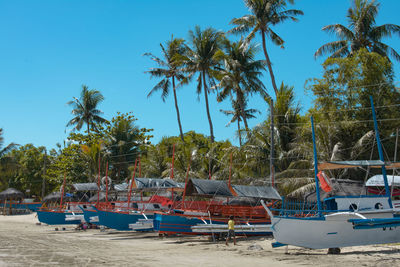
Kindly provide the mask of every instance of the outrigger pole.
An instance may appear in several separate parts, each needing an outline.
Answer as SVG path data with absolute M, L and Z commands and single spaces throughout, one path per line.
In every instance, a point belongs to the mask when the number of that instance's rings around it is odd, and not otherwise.
M 311 116 L 312 137 L 313 143 L 314 164 L 315 179 L 316 185 L 317 203 L 318 209 L 318 213 L 321 218 L 322 216 L 322 207 L 320 197 L 320 193 L 318 175 L 318 163 L 316 146 L 315 135 L 314 125 L 313 116 Z
M 371 105 L 373 118 L 375 131 L 376 138 L 379 156 L 380 160 L 383 162 L 382 169 L 382 173 L 384 181 L 385 189 L 385 196 L 388 197 L 388 201 L 390 209 L 391 208 L 393 208 L 390 193 L 390 191 L 387 178 L 386 168 L 384 162 L 384 158 L 382 149 L 382 145 L 380 139 L 377 122 L 376 117 L 373 100 L 372 96 L 370 96 Z

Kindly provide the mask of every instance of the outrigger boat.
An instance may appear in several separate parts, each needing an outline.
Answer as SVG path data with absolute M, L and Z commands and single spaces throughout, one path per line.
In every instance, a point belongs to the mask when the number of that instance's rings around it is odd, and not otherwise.
M 174 209 L 168 212 L 156 212 L 154 219 L 154 229 L 161 234 L 209 235 L 216 233 L 220 234 L 227 231 L 227 223 L 230 216 L 235 216 L 235 232 L 239 235 L 267 235 L 271 233 L 269 229 L 270 218 L 264 209 L 260 204 L 260 199 L 277 200 L 282 199 L 273 187 L 265 186 L 249 186 L 231 185 L 225 181 L 212 180 L 190 179 L 185 188 L 185 195 L 212 199 L 208 203 L 206 200 L 200 209 L 195 209 L 183 206 L 181 209 Z M 226 201 L 218 200 L 219 199 L 226 199 Z
M 271 218 L 271 230 L 276 241 L 273 245 L 274 247 L 291 245 L 315 249 L 334 249 L 335 253 L 340 252 L 340 247 L 368 245 L 375 244 L 396 243 L 400 242 L 400 217 L 397 210 L 393 206 L 386 172 L 386 168 L 399 168 L 399 163 L 385 163 L 382 149 L 372 97 L 371 104 L 376 139 L 380 160 L 366 160 L 353 162 L 349 161 L 341 162 L 329 162 L 318 165 L 315 140 L 314 124 L 312 116 L 311 119 L 314 154 L 314 163 L 317 200 L 317 211 L 306 210 L 301 213 L 293 213 L 293 211 L 281 209 L 279 216 L 274 215 L 269 207 L 265 206 Z M 385 196 L 371 196 L 367 195 L 356 197 L 333 197 L 324 201 L 326 205 L 324 209 L 320 199 L 319 178 L 320 174 L 318 170 L 322 170 L 342 168 L 355 168 L 358 167 L 374 167 L 381 168 L 385 192 Z M 321 178 L 321 184 L 325 184 L 325 180 Z
M 149 178 L 133 178 L 128 187 L 127 183 L 125 187 L 128 192 L 128 201 L 117 201 L 113 202 L 109 205 L 92 206 L 92 209 L 83 210 L 84 213 L 91 212 L 89 221 L 117 230 L 122 231 L 132 230 L 129 225 L 135 224 L 140 220 L 152 220 L 155 211 L 168 210 L 173 208 L 175 192 L 183 191 L 183 186 L 171 179 Z M 134 230 L 153 230 L 152 225 L 146 228 L 141 227 Z M 172 199 L 158 194 L 169 192 Z M 143 194 L 147 192 L 154 194 L 150 197 L 144 197 Z M 135 195 L 131 196 L 132 192 L 138 193 Z
M 49 225 L 80 224 L 85 221 L 84 219 L 83 212 L 79 207 L 93 204 L 86 201 L 72 201 L 71 197 L 65 196 L 64 193 L 65 181 L 61 192 L 54 192 L 50 194 L 43 199 L 43 203 L 37 212 L 38 219 L 41 223 L 45 223 Z M 79 184 L 73 184 L 72 186 L 76 192 L 83 192 L 94 191 L 98 189 L 96 183 L 83 183 Z M 84 193 L 78 198 L 85 199 L 90 198 Z M 66 197 L 68 201 L 65 201 Z

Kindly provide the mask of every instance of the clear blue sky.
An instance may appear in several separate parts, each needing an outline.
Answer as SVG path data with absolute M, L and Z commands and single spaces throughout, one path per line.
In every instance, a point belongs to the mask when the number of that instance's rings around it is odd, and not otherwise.
M 142 56 L 146 51 L 160 56 L 159 43 L 169 40 L 172 34 L 177 37 L 187 38 L 187 32 L 197 24 L 204 28 L 209 26 L 225 31 L 230 29 L 230 20 L 248 13 L 242 0 L 57 0 L 0 0 L 0 128 L 4 129 L 5 144 L 13 142 L 23 145 L 29 143 L 53 148 L 57 142 L 62 144 L 68 133 L 65 126 L 72 117 L 71 108 L 65 104 L 75 96 L 79 96 L 82 83 L 101 91 L 106 100 L 99 106 L 108 120 L 118 112 L 133 111 L 141 127 L 154 128 L 154 144 L 164 136 L 179 135 L 172 95 L 163 103 L 158 94 L 147 99 L 147 94 L 157 81 L 143 72 L 154 66 L 150 60 Z M 304 91 L 304 83 L 309 78 L 320 77 L 322 59 L 314 60 L 313 54 L 321 45 L 335 39 L 320 30 L 323 26 L 336 23 L 346 24 L 346 12 L 350 5 L 350 0 L 298 0 L 293 8 L 304 10 L 304 14 L 297 23 L 289 22 L 274 28 L 286 42 L 285 50 L 268 44 L 270 55 L 278 84 L 282 83 L 295 86 L 296 96 L 305 113 L 312 103 L 312 96 Z M 203 96 L 198 101 L 194 84 L 182 88 L 177 92 L 184 132 L 194 130 L 208 135 L 209 131 Z M 215 95 L 211 95 L 210 105 L 216 140 L 228 139 L 237 144 L 235 137 L 236 126 L 224 127 L 229 118 L 219 112 L 220 109 L 230 109 L 230 103 L 216 103 Z M 400 24 L 399 16 L 400 0 L 382 0 L 377 24 L 391 23 Z M 267 106 L 260 98 L 253 98 L 248 106 L 262 111 L 258 118 L 250 121 L 251 127 L 265 120 Z M 400 52 L 400 38 L 397 36 L 385 42 Z M 268 88 L 272 94 L 268 73 L 263 77 Z M 395 62 L 395 74 L 399 76 L 399 63 Z M 258 58 L 264 59 L 261 53 Z

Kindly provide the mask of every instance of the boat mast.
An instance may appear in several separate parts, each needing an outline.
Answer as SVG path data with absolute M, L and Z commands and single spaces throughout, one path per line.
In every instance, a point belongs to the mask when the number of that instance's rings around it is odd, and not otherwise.
M 381 142 L 380 139 L 378 128 L 376 117 L 373 100 L 372 96 L 370 96 L 371 105 L 373 118 L 374 123 L 375 133 L 377 144 L 379 156 L 380 160 L 384 163 L 384 159 Z M 385 196 L 388 197 L 388 201 L 390 209 L 391 208 L 393 208 L 391 199 L 390 195 L 390 191 L 387 178 L 386 168 L 384 164 L 383 164 L 381 168 L 382 168 L 382 173 L 384 181 L 385 189 Z
M 271 137 L 270 160 L 270 183 L 273 188 L 275 184 L 275 177 L 274 158 L 274 112 L 273 114 L 274 108 L 273 104 L 273 100 L 271 97 L 270 102 L 270 114 L 271 126 L 270 124 Z
M 315 135 L 314 125 L 313 116 L 311 116 L 311 121 L 312 135 L 313 145 L 314 163 L 315 181 L 316 185 L 317 203 L 318 209 L 318 213 L 321 218 L 322 216 L 322 207 L 320 197 L 320 193 L 318 176 L 318 163 L 316 146 Z

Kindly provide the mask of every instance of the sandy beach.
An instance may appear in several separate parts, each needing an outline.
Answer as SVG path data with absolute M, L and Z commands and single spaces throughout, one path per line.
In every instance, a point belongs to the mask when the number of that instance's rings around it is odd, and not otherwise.
M 55 226 L 37 225 L 36 213 L 31 215 L 0 216 L 0 266 L 36 266 L 51 265 L 74 266 L 214 266 L 305 266 L 313 265 L 318 266 L 396 266 L 400 264 L 400 244 L 343 248 L 341 255 L 327 255 L 327 250 L 311 250 L 293 247 L 289 246 L 289 253 L 285 255 L 285 248 L 271 249 L 272 238 L 238 238 L 238 246 L 225 246 L 224 242 L 213 243 L 206 237 L 172 237 L 160 238 L 154 233 L 119 232 L 111 230 L 101 231 L 97 229 L 82 231 L 75 230 L 73 226 L 65 226 L 66 230 L 55 231 Z M 257 249 L 248 249 L 256 244 Z

